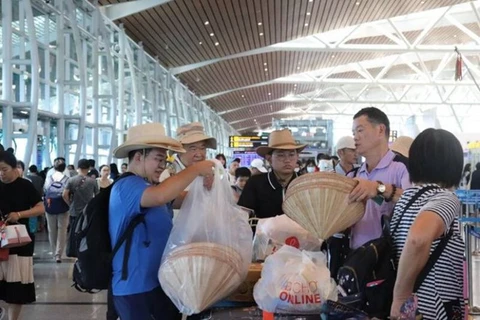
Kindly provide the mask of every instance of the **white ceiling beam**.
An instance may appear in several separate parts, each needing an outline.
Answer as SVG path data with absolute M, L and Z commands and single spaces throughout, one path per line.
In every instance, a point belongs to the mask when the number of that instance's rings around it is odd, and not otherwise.
M 113 21 L 122 18 L 162 5 L 173 0 L 134 0 L 132 1 L 124 2 L 107 5 L 101 6 L 100 9 L 101 12 L 104 16 Z
M 342 29 L 334 30 L 264 47 L 227 56 L 200 62 L 171 69 L 172 74 L 176 75 L 222 61 L 271 52 L 288 51 L 311 52 L 370 52 L 405 53 L 414 50 L 418 52 L 436 53 L 441 52 L 451 52 L 453 47 L 445 45 L 410 45 L 402 33 L 412 31 L 423 30 L 422 34 L 417 38 L 415 43 L 419 44 L 432 28 L 451 26 L 451 22 L 443 18 L 448 12 L 459 24 L 473 23 L 478 22 L 477 11 L 472 12 L 472 5 L 476 10 L 479 5 L 478 1 L 473 4 L 468 3 L 411 14 L 349 27 Z M 386 32 L 392 35 L 388 37 L 396 39 L 395 33 L 401 38 L 402 42 L 396 40 L 397 44 L 388 45 L 364 44 L 342 44 L 347 40 L 379 36 L 385 36 Z M 479 52 L 478 46 L 458 45 L 461 52 Z M 425 28 L 425 19 L 431 20 L 432 15 L 438 17 Z

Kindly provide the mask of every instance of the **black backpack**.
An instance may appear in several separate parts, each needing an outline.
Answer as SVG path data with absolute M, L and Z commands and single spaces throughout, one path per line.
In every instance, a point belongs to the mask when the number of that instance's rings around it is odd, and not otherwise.
M 82 292 L 96 293 L 100 290 L 108 289 L 112 278 L 112 259 L 125 241 L 126 245 L 122 269 L 122 280 L 126 280 L 128 273 L 128 260 L 130 253 L 133 233 L 136 227 L 142 223 L 146 227 L 144 214 L 136 215 L 129 224 L 113 249 L 111 246 L 111 239 L 109 233 L 109 204 L 111 192 L 114 184 L 125 177 L 132 176 L 134 173 L 125 173 L 117 178 L 115 182 L 101 192 L 87 204 L 78 222 L 75 234 L 75 243 L 78 254 L 78 258 L 74 265 L 73 276 L 73 287 Z M 146 240 L 145 246 L 149 245 Z
M 369 241 L 362 246 L 352 251 L 346 259 L 342 267 L 338 270 L 337 279 L 341 296 L 339 302 L 346 304 L 364 311 L 372 317 L 385 318 L 389 316 L 390 311 L 393 299 L 393 292 L 395 284 L 397 272 L 395 261 L 395 250 L 393 245 L 392 236 L 396 231 L 404 214 L 413 203 L 421 196 L 427 192 L 434 189 L 439 189 L 435 186 L 427 186 L 418 191 L 405 207 L 399 221 L 390 234 L 389 218 L 383 215 L 382 220 L 383 233 L 382 237 Z M 447 236 L 443 238 L 430 257 L 425 267 L 422 271 L 417 279 L 415 286 L 415 291 L 418 289 L 441 254 L 453 232 L 453 228 L 450 228 L 450 232 Z

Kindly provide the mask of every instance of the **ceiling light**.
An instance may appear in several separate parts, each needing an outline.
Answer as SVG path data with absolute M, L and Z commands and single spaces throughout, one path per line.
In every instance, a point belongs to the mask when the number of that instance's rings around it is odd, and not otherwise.
M 335 55 L 332 55 L 331 58 L 335 58 Z
M 307 23 L 305 23 L 305 27 L 306 27 L 310 24 Z
M 214 35 L 214 33 L 210 33 L 210 36 L 213 37 Z
M 262 22 L 258 22 L 258 26 L 261 26 L 262 24 Z
M 205 25 L 209 25 L 209 21 L 205 21 L 204 25 L 205 23 Z
M 359 4 L 360 6 L 360 2 L 356 2 L 357 7 Z
M 219 46 L 219 42 L 217 42 L 216 41 L 215 46 Z
M 456 35 L 452 36 L 455 38 L 458 36 Z
M 309 12 L 307 12 L 306 15 L 309 16 L 312 14 Z
M 264 71 L 268 71 L 268 68 L 265 68 Z
M 244 98 L 244 95 L 242 95 L 242 98 Z
M 267 64 L 268 63 L 264 62 L 264 66 L 267 66 Z
M 313 0 L 309 0 L 309 2 L 313 2 Z
M 272 93 L 268 93 L 269 97 L 271 94 Z
M 262 36 L 265 34 L 263 33 L 258 34 L 261 36 Z
M 297 67 L 297 70 L 300 70 L 300 67 Z
M 200 41 L 199 44 L 200 45 L 204 44 Z
M 421 1 L 421 4 L 424 4 L 425 2 L 426 1 Z
M 19 111 L 23 114 L 28 114 L 28 112 L 26 111 Z

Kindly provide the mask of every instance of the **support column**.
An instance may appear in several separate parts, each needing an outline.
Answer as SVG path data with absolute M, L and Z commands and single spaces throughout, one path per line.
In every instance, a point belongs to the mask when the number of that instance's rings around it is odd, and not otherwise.
M 67 155 L 65 143 L 66 138 L 65 121 L 65 93 L 64 89 L 65 75 L 65 45 L 64 22 L 64 18 L 62 14 L 56 14 L 56 44 L 57 48 L 56 65 L 56 89 L 57 95 L 58 113 L 60 117 L 57 122 L 57 156 L 63 156 L 69 163 L 69 155 Z M 64 12 L 63 1 L 58 1 L 58 10 L 62 13 Z M 74 163 L 75 167 L 78 164 Z M 51 155 L 49 159 L 51 161 Z M 50 136 L 48 136 L 49 140 Z
M 13 130 L 13 107 L 7 103 L 12 102 L 12 90 L 13 80 L 11 59 L 12 59 L 12 0 L 2 0 L 1 4 L 2 10 L 2 57 L 3 61 L 2 72 L 2 99 L 8 104 L 2 105 L 2 118 L 3 144 L 5 149 L 12 146 Z

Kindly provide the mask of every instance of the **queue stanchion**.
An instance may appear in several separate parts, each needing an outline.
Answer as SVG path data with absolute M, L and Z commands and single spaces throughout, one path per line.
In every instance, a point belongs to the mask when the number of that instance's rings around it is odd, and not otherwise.
M 470 315 L 476 316 L 480 315 L 480 308 L 474 305 L 474 297 L 473 293 L 474 288 L 473 284 L 474 278 L 473 244 L 474 241 L 480 239 L 480 228 L 476 227 L 470 223 L 466 223 L 464 227 L 466 236 L 465 247 L 466 255 L 467 271 L 468 293 L 467 291 L 468 305 L 468 310 Z M 478 292 L 475 293 L 478 294 Z

